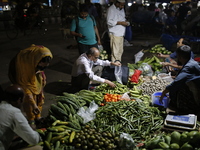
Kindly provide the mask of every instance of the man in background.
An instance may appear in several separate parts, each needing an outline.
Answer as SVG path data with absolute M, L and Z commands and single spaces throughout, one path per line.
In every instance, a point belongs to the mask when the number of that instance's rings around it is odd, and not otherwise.
M 162 65 L 169 68 L 169 71 L 173 72 L 174 70 L 178 70 L 182 68 L 182 65 L 178 64 L 180 63 L 175 61 L 178 61 L 176 60 L 177 58 L 177 54 L 175 50 L 174 52 L 169 55 L 161 54 L 163 53 L 158 53 L 158 55 L 157 56 L 162 58 L 166 58 L 166 62 L 162 62 Z M 190 43 L 188 39 L 184 38 L 180 38 L 178 42 L 177 43 L 177 48 L 181 46 L 186 45 L 190 46 Z M 194 58 L 194 54 L 191 50 L 191 57 Z
M 94 47 L 98 48 L 98 45 L 101 45 L 100 36 L 99 37 L 98 27 L 97 29 L 95 18 L 91 15 L 89 15 L 88 10 L 88 6 L 85 4 L 81 4 L 83 5 L 80 5 L 79 13 L 80 13 L 78 17 L 75 17 L 72 21 L 71 25 L 70 32 L 71 35 L 75 36 L 76 39 L 78 44 L 79 55 L 86 52 L 87 51 L 92 47 Z
M 117 61 L 121 61 L 121 59 L 123 52 L 123 47 L 125 31 L 126 28 L 125 27 L 130 25 L 130 23 L 126 21 L 124 9 L 125 4 L 125 0 L 118 0 L 108 8 L 107 13 L 107 22 L 109 33 L 110 38 L 111 56 L 111 61 L 113 62 Z

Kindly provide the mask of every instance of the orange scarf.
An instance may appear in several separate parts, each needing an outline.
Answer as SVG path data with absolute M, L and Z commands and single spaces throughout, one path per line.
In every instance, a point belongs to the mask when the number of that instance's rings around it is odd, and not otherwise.
M 47 48 L 43 46 L 38 46 L 33 44 L 29 47 L 23 50 L 22 50 L 17 54 L 13 63 L 15 72 L 11 70 L 10 69 L 9 76 L 12 82 L 19 84 L 24 89 L 26 94 L 28 94 L 32 93 L 37 95 L 41 93 L 43 86 L 43 79 L 41 74 L 36 74 L 36 68 L 41 59 L 47 56 L 53 57 L 51 51 Z

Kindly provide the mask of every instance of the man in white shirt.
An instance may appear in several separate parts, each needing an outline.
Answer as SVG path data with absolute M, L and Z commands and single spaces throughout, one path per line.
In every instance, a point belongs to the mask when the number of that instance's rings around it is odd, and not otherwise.
M 94 73 L 92 70 L 93 65 L 108 66 L 112 65 L 116 66 L 120 66 L 121 64 L 120 62 L 116 62 L 114 63 L 107 60 L 101 60 L 99 59 L 100 53 L 98 49 L 94 47 L 92 47 L 85 53 L 81 54 L 74 64 L 72 71 L 72 79 L 71 81 L 73 92 L 76 92 L 83 89 L 88 89 L 88 87 L 91 79 L 100 83 L 105 83 L 114 88 L 116 85 L 112 82 L 108 80 L 102 78 L 94 74 Z
M 116 0 L 116 2 L 109 7 L 107 11 L 107 22 L 109 33 L 110 40 L 111 54 L 111 61 L 114 62 L 117 60 L 121 61 L 121 59 L 123 52 L 123 47 L 125 31 L 126 28 L 125 27 L 130 25 L 130 23 L 126 21 L 125 16 L 124 8 L 125 2 L 125 0 Z
M 0 150 L 7 150 L 9 147 L 15 135 L 17 135 L 20 137 L 29 144 L 34 145 L 35 145 L 40 141 L 40 137 L 38 133 L 32 129 L 28 123 L 27 119 L 25 118 L 20 109 L 21 106 L 23 102 L 24 92 L 22 88 L 17 85 L 12 85 L 5 89 L 5 100 L 3 100 L 0 104 Z

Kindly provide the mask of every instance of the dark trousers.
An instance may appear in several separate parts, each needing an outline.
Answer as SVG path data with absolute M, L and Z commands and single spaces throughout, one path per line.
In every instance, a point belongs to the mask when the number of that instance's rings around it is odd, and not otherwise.
M 84 89 L 88 90 L 90 80 L 88 76 L 86 74 L 82 74 L 76 77 L 72 77 L 71 82 L 72 86 L 71 87 L 72 89 L 70 90 L 74 93 L 78 92 L 79 91 Z
M 93 45 L 86 45 L 79 43 L 78 44 L 79 55 L 80 55 L 88 51 L 90 48 L 95 47 L 98 49 L 98 44 L 97 43 Z

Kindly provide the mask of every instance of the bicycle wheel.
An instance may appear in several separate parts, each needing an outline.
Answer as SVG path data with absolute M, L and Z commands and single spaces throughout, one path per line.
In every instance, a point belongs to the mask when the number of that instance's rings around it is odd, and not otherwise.
M 12 40 L 16 38 L 18 35 L 19 31 L 17 27 L 13 24 L 7 24 L 6 29 L 6 34 L 8 38 Z

